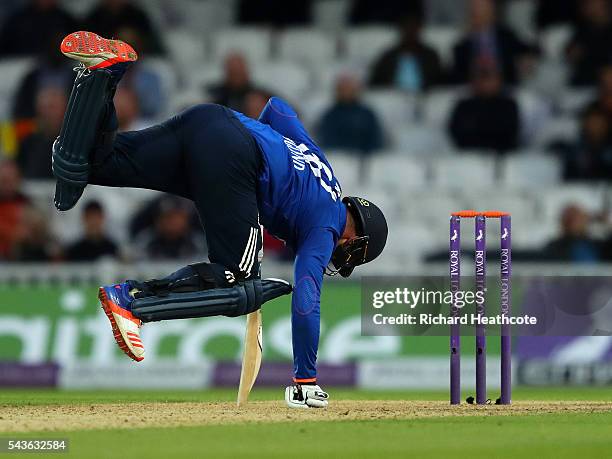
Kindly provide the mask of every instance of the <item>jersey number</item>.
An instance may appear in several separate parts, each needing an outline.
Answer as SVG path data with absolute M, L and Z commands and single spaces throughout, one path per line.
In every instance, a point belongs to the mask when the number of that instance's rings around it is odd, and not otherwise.
M 325 163 L 321 162 L 320 158 L 315 154 L 311 152 L 304 154 L 304 159 L 309 166 L 312 172 L 318 179 L 323 189 L 329 193 L 335 202 L 341 195 L 341 190 L 330 169 Z

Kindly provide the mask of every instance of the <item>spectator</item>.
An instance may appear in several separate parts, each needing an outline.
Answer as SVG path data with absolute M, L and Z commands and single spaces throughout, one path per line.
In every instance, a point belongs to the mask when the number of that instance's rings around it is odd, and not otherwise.
M 421 41 L 420 34 L 422 27 L 421 19 L 416 16 L 406 16 L 400 22 L 400 38 L 399 42 L 380 56 L 374 64 L 370 78 L 370 85 L 376 87 L 394 87 L 405 90 L 414 91 L 419 91 L 441 82 L 442 78 L 442 72 L 439 58 L 436 52 Z
M 94 261 L 104 257 L 112 257 L 114 258 L 118 256 L 118 249 L 116 243 L 105 233 L 105 213 L 101 204 L 96 201 L 91 201 L 85 205 L 82 213 L 83 233 L 83 237 L 70 245 L 65 252 L 66 259 L 69 261 Z
M 24 210 L 29 204 L 30 200 L 21 190 L 21 176 L 17 166 L 12 160 L 2 160 L 0 163 L 0 259 L 5 259 L 10 255 L 10 250 L 16 239 L 17 235 L 17 228 Z
M 202 235 L 202 226 L 198 215 L 192 202 L 184 198 L 180 198 L 172 195 L 162 194 L 147 203 L 134 215 L 129 224 L 129 234 L 132 239 L 137 239 L 142 235 L 154 231 L 155 225 L 162 211 L 162 209 L 177 205 L 177 201 L 181 201 L 178 205 L 184 207 L 188 210 L 191 230 L 196 233 Z
M 597 108 L 593 107 L 587 110 L 582 118 L 581 136 L 575 144 L 561 146 L 562 157 L 564 162 L 564 177 L 568 180 L 612 180 L 612 147 L 610 143 L 611 131 L 610 121 L 606 114 Z
M 13 102 L 12 115 L 14 120 L 23 121 L 32 121 L 36 115 L 36 99 L 41 88 L 52 86 L 63 89 L 67 97 L 72 89 L 72 85 L 75 78 L 75 74 L 72 70 L 73 66 L 58 50 L 58 44 L 64 37 L 63 33 L 54 35 L 50 41 L 45 43 L 45 48 L 43 53 L 38 57 L 36 65 L 23 78 L 20 82 Z
M 213 103 L 220 104 L 241 112 L 245 112 L 245 99 L 248 94 L 256 88 L 251 84 L 248 64 L 243 55 L 239 53 L 230 53 L 225 57 L 224 66 L 224 74 L 223 81 L 207 89 Z
M 75 30 L 75 21 L 68 13 L 59 6 L 57 0 L 29 0 L 24 7 L 16 10 L 13 14 L 9 15 L 0 31 L 0 56 L 39 55 L 45 52 L 50 42 L 58 43 L 54 39 L 59 35 L 63 36 Z
M 154 28 L 149 18 L 145 12 L 133 2 L 126 0 L 100 0 L 97 6 L 90 12 L 85 21 L 87 25 L 85 29 L 96 33 L 105 37 L 112 37 L 123 38 L 119 33 L 120 30 L 132 29 L 138 32 L 142 39 L 140 51 L 144 55 L 158 55 L 163 54 L 163 48 L 161 41 Z
M 361 87 L 357 78 L 351 75 L 346 74 L 340 76 L 336 83 L 335 102 L 323 115 L 319 123 L 318 130 L 321 146 L 327 148 L 336 148 L 353 150 L 363 154 L 367 154 L 382 147 L 382 131 L 376 114 L 360 100 Z
M 597 94 L 594 100 L 587 104 L 585 109 L 585 113 L 592 109 L 597 109 L 604 113 L 608 119 L 608 124 L 612 127 L 612 63 L 603 67 L 602 68 L 599 73 L 599 82 Z M 612 133 L 611 131 L 609 140 L 612 144 Z
M 265 106 L 272 95 L 268 92 L 264 90 L 259 89 L 255 89 L 250 91 L 247 95 L 245 99 L 244 108 L 244 114 L 249 117 L 254 119 L 258 119 Z
M 497 68 L 492 65 L 481 65 L 474 70 L 471 82 L 471 95 L 459 101 L 452 112 L 450 123 L 450 134 L 456 146 L 462 149 L 491 149 L 501 152 L 516 148 L 518 144 L 520 126 L 518 105 L 512 96 L 506 93 L 503 88 L 502 77 Z
M 11 251 L 11 256 L 12 260 L 22 262 L 50 262 L 58 259 L 59 253 L 59 247 L 55 239 L 50 233 L 47 223 L 47 219 L 45 215 L 34 207 L 29 206 L 22 212 L 20 221 L 17 227 L 17 236 Z
M 281 27 L 305 25 L 312 23 L 312 0 L 303 0 L 296 2 L 288 2 L 285 0 L 266 0 L 265 4 L 248 0 L 240 0 L 238 7 L 238 20 L 240 24 L 277 26 Z
M 146 58 L 139 60 L 131 65 L 126 73 L 122 78 L 120 86 L 130 86 L 135 92 L 138 98 L 138 103 L 142 117 L 149 119 L 153 119 L 160 116 L 166 107 L 168 95 L 164 89 L 162 79 L 158 73 L 148 64 Z M 118 31 L 118 36 L 130 44 L 136 49 L 142 49 L 142 38 L 137 30 L 128 27 L 124 27 Z
M 354 0 L 349 13 L 349 19 L 350 23 L 355 25 L 372 24 L 395 24 L 398 18 L 408 15 L 422 20 L 424 12 L 422 0 L 379 0 L 375 1 L 369 0 Z
M 567 57 L 572 69 L 571 83 L 577 86 L 595 84 L 600 69 L 611 61 L 612 55 L 608 44 L 612 42 L 612 18 L 609 0 L 581 0 L 579 4 L 580 19 L 566 50 Z
M 38 179 L 52 178 L 51 153 L 52 145 L 60 130 L 67 103 L 67 99 L 64 88 L 48 87 L 41 89 L 36 98 L 36 130 L 23 140 L 20 146 L 17 161 L 25 178 Z
M 202 256 L 205 246 L 190 227 L 190 210 L 184 201 L 176 199 L 168 199 L 163 201 L 160 212 L 153 231 L 142 235 L 139 242 L 142 247 L 142 253 L 148 258 L 154 260 L 181 259 L 191 259 Z
M 492 64 L 498 67 L 505 81 L 509 84 L 516 84 L 519 74 L 519 67 L 523 67 L 528 61 L 528 57 L 536 53 L 535 48 L 524 43 L 510 30 L 497 23 L 495 5 L 492 0 L 470 0 L 469 5 L 469 18 L 468 33 L 454 48 L 454 57 L 453 80 L 458 83 L 467 83 L 474 65 L 484 63 L 488 65 Z
M 117 118 L 119 131 L 127 131 L 141 129 L 152 124 L 141 117 L 139 102 L 136 92 L 129 86 L 123 85 L 119 85 L 115 95 L 114 102 Z
M 589 216 L 585 210 L 579 206 L 574 204 L 570 204 L 563 209 L 560 217 L 561 233 L 559 237 L 549 243 L 544 250 L 544 254 L 547 260 L 565 261 L 569 262 L 586 263 L 597 262 L 601 257 L 601 244 L 589 236 L 588 232 L 589 220 Z

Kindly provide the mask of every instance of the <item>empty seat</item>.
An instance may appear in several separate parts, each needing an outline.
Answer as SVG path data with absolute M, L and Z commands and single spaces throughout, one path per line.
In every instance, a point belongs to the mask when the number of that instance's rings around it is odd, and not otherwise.
M 167 49 L 171 58 L 177 65 L 178 70 L 183 72 L 183 74 L 188 74 L 187 69 L 191 70 L 195 66 L 200 66 L 206 57 L 206 52 L 205 39 L 200 37 L 195 36 L 183 30 L 168 30 L 163 35 Z
M 315 65 L 311 67 L 316 87 L 320 90 L 332 93 L 335 91 L 335 84 L 339 76 L 346 74 L 351 75 L 360 80 L 364 86 L 367 80 L 366 69 L 349 61 L 334 59 L 334 60 L 324 65 Z
M 8 115 L 13 98 L 22 79 L 25 75 L 33 66 L 33 59 L 29 58 L 11 58 L 0 60 L 0 114 Z
M 347 56 L 364 64 L 369 64 L 381 54 L 389 48 L 394 45 L 397 40 L 398 34 L 396 30 L 391 27 L 373 26 L 371 27 L 362 27 L 349 29 L 345 36 L 345 45 Z
M 313 2 L 312 14 L 313 18 L 313 24 L 318 28 L 333 31 L 341 29 L 345 26 L 349 8 L 350 8 L 350 0 L 320 0 Z
M 196 67 L 192 67 L 188 74 L 189 86 L 199 89 L 202 89 L 221 81 L 223 77 L 223 67 L 221 63 L 211 64 L 213 63 L 206 63 Z
M 450 149 L 450 142 L 445 129 L 425 124 L 416 124 L 403 127 L 395 133 L 395 148 L 409 155 L 417 155 L 426 158 L 447 153 Z
M 257 84 L 276 94 L 290 99 L 296 101 L 310 89 L 312 84 L 312 80 L 310 72 L 302 66 L 292 62 L 286 61 L 273 61 L 269 62 L 257 61 L 252 66 L 253 81 Z
M 596 90 L 592 88 L 577 89 L 575 88 L 569 88 L 562 91 L 558 98 L 559 107 L 562 112 L 570 116 L 573 116 L 579 113 L 586 108 L 587 104 L 596 98 Z
M 540 129 L 550 121 L 551 117 L 551 106 L 547 101 L 533 92 L 528 90 L 520 89 L 515 92 L 515 97 L 519 107 L 521 128 L 520 136 L 523 143 L 530 145 L 536 137 Z
M 514 220 L 521 221 L 530 221 L 538 217 L 536 203 L 531 193 L 512 187 L 498 186 L 483 193 L 478 190 L 465 190 L 460 192 L 466 208 L 470 209 L 487 210 L 497 210 L 511 213 Z
M 512 0 L 510 1 L 506 1 L 503 14 L 505 23 L 522 38 L 529 40 L 533 40 L 536 36 L 536 25 L 534 20 L 537 13 L 537 4 L 531 0 Z
M 290 29 L 282 33 L 278 41 L 279 55 L 281 59 L 297 61 L 303 64 L 315 64 L 324 65 L 333 60 L 335 55 L 336 45 L 334 40 L 327 34 L 313 28 L 298 28 L 294 29 Z
M 190 32 L 196 36 L 202 36 L 207 32 L 225 29 L 231 27 L 234 18 L 236 7 L 234 1 L 230 0 L 223 1 L 197 0 L 184 0 L 173 2 L 169 2 L 166 0 L 162 0 L 164 9 L 173 8 L 181 15 L 181 19 L 180 28 L 187 28 Z
M 444 232 L 442 227 L 448 235 L 448 220 L 451 213 L 466 208 L 465 199 L 463 195 L 452 190 L 445 190 L 437 189 L 433 192 L 431 188 L 422 188 L 419 190 L 413 190 L 399 197 L 401 209 L 404 220 L 412 222 L 419 222 L 423 224 L 431 225 L 439 234 Z M 442 236 L 441 240 L 445 241 L 447 236 Z
M 430 91 L 425 97 L 423 101 L 423 118 L 426 123 L 441 128 L 446 129 L 453 109 L 458 101 L 467 94 L 464 89 L 452 88 L 444 88 Z
M 324 91 L 311 91 L 305 95 L 300 101 L 299 110 L 299 116 L 302 122 L 310 129 L 315 129 L 324 112 L 330 107 L 333 102 L 333 96 L 330 92 Z
M 392 136 L 400 129 L 409 124 L 414 120 L 415 116 L 416 99 L 414 95 L 395 90 L 375 90 L 373 91 L 368 91 L 364 94 L 363 101 L 367 104 L 375 111 L 387 133 Z
M 495 179 L 495 167 L 494 154 L 489 152 L 475 153 L 467 153 L 463 152 L 455 155 L 436 158 L 432 160 L 432 176 L 434 184 L 442 188 L 484 188 L 493 186 Z
M 537 250 L 541 249 L 558 235 L 559 231 L 559 224 L 555 221 L 550 221 L 542 218 L 533 220 L 523 221 L 517 216 L 512 215 L 513 227 L 515 228 L 512 235 L 512 241 L 513 247 L 525 250 Z M 515 229 L 524 226 L 529 224 L 529 231 L 523 231 Z
M 461 31 L 456 28 L 439 26 L 429 26 L 424 29 L 422 36 L 423 41 L 437 52 L 443 64 L 448 66 L 452 63 L 453 53 L 453 48 L 460 37 Z
M 89 13 L 99 2 L 96 0 L 61 0 L 61 6 L 69 11 L 73 15 L 77 17 L 83 17 Z
M 558 60 L 562 59 L 567 44 L 572 34 L 572 30 L 570 26 L 566 25 L 558 26 L 549 27 L 541 33 L 541 45 L 546 56 L 551 59 Z
M 394 155 L 382 154 L 371 157 L 368 174 L 368 186 L 373 186 L 382 187 L 391 192 L 398 192 L 413 189 L 419 189 L 425 186 L 428 178 L 428 166 L 426 161 L 408 156 L 396 154 Z
M 168 110 L 168 99 L 174 94 L 175 94 L 178 88 L 178 76 L 175 69 L 168 60 L 160 58 L 146 58 L 142 60 L 142 64 L 147 70 L 151 71 L 160 78 L 162 92 L 165 99 L 165 103 L 161 110 Z M 160 113 L 156 116 L 165 116 L 165 113 Z
M 554 185 L 560 182 L 562 173 L 562 167 L 560 161 L 556 156 L 540 153 L 524 153 L 507 156 L 503 161 L 502 166 L 502 179 L 505 184 L 509 186 L 518 188 L 529 187 L 538 187 Z
M 359 155 L 344 151 L 336 151 L 332 150 L 326 152 L 326 156 L 332 167 L 334 174 L 340 183 L 344 195 L 353 194 L 357 191 L 360 183 L 362 183 L 360 176 L 361 176 L 364 165 L 362 161 L 363 158 Z
M 536 134 L 534 138 L 534 146 L 545 147 L 549 146 L 551 143 L 560 141 L 567 142 L 574 142 L 578 140 L 579 130 L 579 121 L 573 117 L 557 117 L 548 121 Z
M 381 255 L 381 260 L 375 264 L 387 264 L 386 261 L 390 262 L 392 266 L 398 266 L 404 269 L 408 266 L 417 264 L 421 262 L 425 254 L 435 249 L 437 244 L 436 237 L 429 228 L 417 220 L 410 222 L 390 222 L 387 243 L 385 249 Z M 395 271 L 391 270 L 388 274 L 402 274 Z M 377 275 L 376 271 L 372 270 L 372 274 Z
M 255 28 L 234 28 L 217 31 L 212 36 L 212 57 L 216 59 L 221 59 L 231 52 L 239 52 L 245 55 L 251 62 L 268 59 L 270 54 L 270 46 L 271 38 L 270 33 L 267 29 Z

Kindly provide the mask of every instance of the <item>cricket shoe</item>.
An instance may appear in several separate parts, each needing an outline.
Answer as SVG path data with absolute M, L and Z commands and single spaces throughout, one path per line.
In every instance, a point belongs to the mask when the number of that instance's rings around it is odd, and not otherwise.
M 289 408 L 324 408 L 328 406 L 329 394 L 325 392 L 317 385 L 294 384 L 294 385 L 286 387 L 285 394 L 285 400 Z
M 115 339 L 117 343 L 124 353 L 134 360 L 138 362 L 143 360 L 145 351 L 143 344 L 140 338 L 140 329 L 143 323 L 131 313 L 130 303 L 134 300 L 130 292 L 131 288 L 130 284 L 124 283 L 100 287 L 98 295 L 102 308 L 110 321 Z
M 60 49 L 63 54 L 70 58 L 78 61 L 90 70 L 100 69 L 109 67 L 120 68 L 124 71 L 128 65 L 137 60 L 138 56 L 134 49 L 128 44 L 120 40 L 108 39 L 102 37 L 92 32 L 83 31 L 79 31 L 67 35 L 61 42 Z

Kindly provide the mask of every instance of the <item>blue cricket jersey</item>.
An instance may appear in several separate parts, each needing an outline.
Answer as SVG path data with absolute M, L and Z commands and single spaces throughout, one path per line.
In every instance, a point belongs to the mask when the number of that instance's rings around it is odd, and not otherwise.
M 273 97 L 268 102 L 257 122 L 238 112 L 233 113 L 252 134 L 259 146 L 263 157 L 263 166 L 259 178 L 258 201 L 260 221 L 269 233 L 285 241 L 295 251 L 294 280 L 295 287 L 292 298 L 292 332 L 294 363 L 294 379 L 298 382 L 313 382 L 316 378 L 316 363 L 320 326 L 320 297 L 324 271 L 329 262 L 333 251 L 344 230 L 346 222 L 346 208 L 341 201 L 341 188 L 329 163 L 320 149 L 309 136 L 292 107 L 280 98 Z

